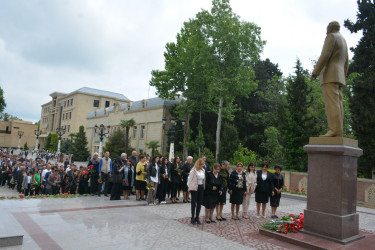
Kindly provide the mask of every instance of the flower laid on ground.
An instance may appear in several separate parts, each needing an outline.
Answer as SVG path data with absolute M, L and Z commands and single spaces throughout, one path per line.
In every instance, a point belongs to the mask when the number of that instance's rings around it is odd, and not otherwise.
M 101 184 L 103 183 L 101 176 L 98 180 L 98 183 Z
M 164 173 L 162 176 L 163 179 L 168 179 L 168 175 Z
M 18 196 L 7 196 L 6 199 L 34 199 L 55 198 L 68 198 L 85 197 L 90 196 L 90 194 L 82 194 L 84 195 L 77 194 L 73 194 L 63 193 L 65 194 L 49 195 L 39 195 L 29 196 L 25 196 L 21 194 Z M 1 200 L 5 200 L 5 197 L 1 196 L 0 199 Z M 2 197 L 4 198 L 1 198 Z
M 289 188 L 285 185 L 284 184 L 283 191 L 283 192 L 293 194 L 302 195 L 306 196 L 307 194 L 305 188 L 301 188 L 301 190 L 292 188 L 287 189 Z
M 289 232 L 292 233 L 297 233 L 298 231 L 299 230 L 303 228 L 304 222 L 304 216 L 302 212 L 298 215 L 291 214 L 288 216 L 284 216 L 279 220 L 268 222 L 262 225 L 263 228 L 281 233 L 286 234 Z
M 146 190 L 154 190 L 154 187 L 153 182 L 149 181 L 151 182 L 147 182 L 146 188 L 148 189 Z

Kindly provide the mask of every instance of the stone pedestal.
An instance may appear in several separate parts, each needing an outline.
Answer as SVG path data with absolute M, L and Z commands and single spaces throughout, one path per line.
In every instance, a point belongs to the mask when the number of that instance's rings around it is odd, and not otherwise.
M 362 155 L 362 151 L 358 146 L 357 141 L 346 138 L 326 138 L 318 137 L 316 138 L 310 138 L 309 144 L 304 147 L 304 151 L 308 153 L 308 187 L 307 208 L 305 212 L 304 232 L 345 244 L 363 237 L 359 233 L 359 216 L 356 212 L 357 176 L 357 158 Z

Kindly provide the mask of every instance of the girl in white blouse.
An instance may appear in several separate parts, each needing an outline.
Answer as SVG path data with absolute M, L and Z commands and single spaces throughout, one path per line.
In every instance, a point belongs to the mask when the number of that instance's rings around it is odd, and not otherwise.
M 251 197 L 255 190 L 257 183 L 257 177 L 254 163 L 251 162 L 248 166 L 246 172 L 246 185 L 247 189 L 245 193 L 244 194 L 243 213 L 243 218 L 248 219 L 248 210 L 250 202 Z

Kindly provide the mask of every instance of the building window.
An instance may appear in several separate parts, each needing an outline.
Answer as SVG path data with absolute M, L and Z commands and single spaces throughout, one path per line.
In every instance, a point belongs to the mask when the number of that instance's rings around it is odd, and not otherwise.
M 69 112 L 69 119 L 71 119 L 71 112 Z
M 141 129 L 140 134 L 141 132 L 140 137 L 142 139 L 144 139 L 145 131 L 145 126 L 141 126 Z
M 110 105 L 110 101 L 106 101 L 105 104 L 105 108 L 109 107 Z
M 71 105 L 73 105 L 73 99 L 71 99 Z
M 137 137 L 137 126 L 134 126 L 133 129 L 133 138 L 136 139 Z
M 70 125 L 68 125 L 67 133 L 68 132 L 70 132 Z
M 140 154 L 143 154 L 143 149 L 139 149 Z
M 66 107 L 66 101 L 64 101 L 64 107 Z
M 99 107 L 99 100 L 94 100 L 93 106 L 95 107 Z
M 62 117 L 63 121 L 65 118 L 65 114 L 63 114 Z

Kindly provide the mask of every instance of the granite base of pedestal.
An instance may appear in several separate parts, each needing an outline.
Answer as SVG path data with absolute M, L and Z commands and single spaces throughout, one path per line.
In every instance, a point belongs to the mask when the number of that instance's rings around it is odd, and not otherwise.
M 362 150 L 356 146 L 356 141 L 345 138 L 322 138 L 310 138 L 310 144 L 305 146 L 304 149 L 308 154 L 308 186 L 307 207 L 305 211 L 305 215 L 304 232 L 345 244 L 363 238 L 359 233 L 359 217 L 356 212 L 357 174 L 357 158 L 362 155 Z M 333 145 L 326 144 L 329 142 L 333 143 Z

